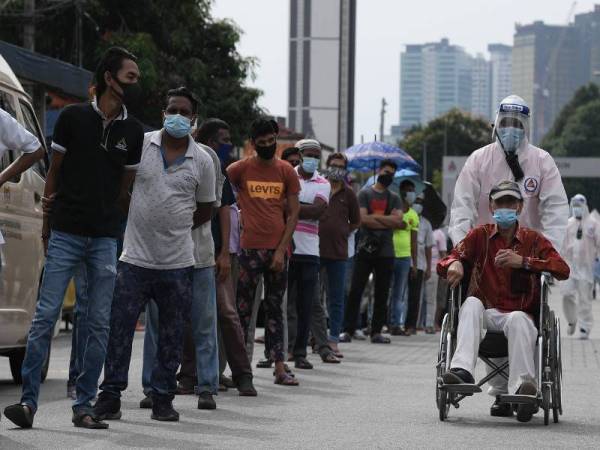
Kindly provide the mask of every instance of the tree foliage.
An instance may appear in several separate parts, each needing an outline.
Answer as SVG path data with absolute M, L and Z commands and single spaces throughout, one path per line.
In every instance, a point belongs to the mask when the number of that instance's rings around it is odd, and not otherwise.
M 453 109 L 443 115 L 431 121 L 424 126 L 416 126 L 406 132 L 404 137 L 399 143 L 400 147 L 406 151 L 423 166 L 423 157 L 425 148 L 427 153 L 426 180 L 432 180 L 436 189 L 441 190 L 441 178 L 442 160 L 445 149 L 447 155 L 467 156 L 475 150 L 491 142 L 491 129 L 489 124 L 482 119 L 474 117 L 457 109 Z
M 215 20 L 210 13 L 211 0 L 88 0 L 80 3 L 83 10 L 83 67 L 93 71 L 102 52 L 112 45 L 124 46 L 138 56 L 144 91 L 142 106 L 135 114 L 149 125 L 160 126 L 166 91 L 171 88 L 184 85 L 194 91 L 200 102 L 199 118 L 218 117 L 231 124 L 234 141 L 241 145 L 251 121 L 261 112 L 256 104 L 261 92 L 245 85 L 246 81 L 252 76 L 257 60 L 239 55 L 237 48 L 242 31 L 230 20 Z M 58 3 L 39 1 L 40 14 L 36 16 L 36 51 L 73 63 L 77 61 L 74 41 L 76 18 L 74 2 L 64 2 L 64 7 L 45 10 L 45 4 L 52 5 Z M 22 19 L 12 15 L 5 26 L 0 27 L 0 39 L 22 45 Z

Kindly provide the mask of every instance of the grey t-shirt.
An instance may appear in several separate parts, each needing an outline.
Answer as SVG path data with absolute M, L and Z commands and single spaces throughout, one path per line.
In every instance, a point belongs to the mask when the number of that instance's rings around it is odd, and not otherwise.
M 181 160 L 166 168 L 161 151 L 162 130 L 145 134 L 141 159 L 136 175 L 130 206 L 121 261 L 145 268 L 160 270 L 169 270 L 194 266 L 194 249 L 191 230 L 196 203 L 215 202 L 215 175 L 213 162 L 208 153 L 200 149 L 190 136 L 187 151 Z
M 360 208 L 366 208 L 369 214 L 389 214 L 394 209 L 398 210 L 401 209 L 401 200 L 398 195 L 388 190 L 381 193 L 374 190 L 372 186 L 366 186 L 358 193 L 358 200 Z M 378 237 L 381 243 L 378 254 L 372 256 L 383 257 L 394 257 L 393 237 L 393 229 L 381 230 L 373 230 L 362 226 L 360 231 L 362 236 L 371 235 Z

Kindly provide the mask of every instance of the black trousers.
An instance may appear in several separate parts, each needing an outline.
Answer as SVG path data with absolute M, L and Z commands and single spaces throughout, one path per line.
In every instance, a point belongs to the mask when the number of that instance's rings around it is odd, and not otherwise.
M 345 312 L 344 325 L 344 331 L 351 335 L 355 333 L 362 297 L 370 275 L 374 272 L 374 280 L 375 284 L 374 297 L 373 314 L 371 324 L 371 335 L 380 333 L 382 328 L 385 323 L 387 315 L 387 303 L 391 281 L 393 273 L 394 261 L 394 257 L 367 257 L 357 254 L 355 259 L 350 290 Z
M 409 275 L 408 292 L 408 298 L 407 313 L 405 325 L 405 329 L 416 329 L 420 306 L 421 292 L 423 287 L 424 275 L 424 271 L 418 269 L 415 276 Z

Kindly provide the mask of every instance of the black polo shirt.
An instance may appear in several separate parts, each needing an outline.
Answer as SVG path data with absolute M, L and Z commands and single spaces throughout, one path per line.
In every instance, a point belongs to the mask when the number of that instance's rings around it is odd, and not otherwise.
M 109 121 L 104 119 L 101 112 L 91 102 L 67 106 L 59 116 L 54 129 L 52 149 L 65 154 L 58 178 L 57 195 L 53 207 L 51 218 L 51 229 L 87 237 L 120 237 L 122 215 L 116 206 L 124 170 L 135 170 L 140 161 L 144 135 L 141 123 L 128 115 L 125 107 L 116 119 Z

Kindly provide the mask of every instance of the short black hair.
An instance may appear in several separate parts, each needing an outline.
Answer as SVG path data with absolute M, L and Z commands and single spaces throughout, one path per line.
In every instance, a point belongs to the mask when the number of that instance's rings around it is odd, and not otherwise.
M 380 162 L 379 167 L 381 169 L 384 167 L 391 167 L 395 170 L 393 171 L 397 171 L 397 163 L 390 159 L 385 159 Z
M 105 72 L 109 72 L 113 78 L 116 78 L 118 72 L 122 67 L 123 61 L 127 59 L 137 62 L 137 57 L 127 50 L 121 47 L 115 47 L 110 48 L 104 53 L 97 66 L 95 74 L 96 96 L 101 97 L 106 90 L 107 86 L 104 76 Z
M 197 141 L 208 146 L 208 142 L 217 138 L 218 136 L 219 130 L 223 129 L 230 130 L 229 124 L 223 120 L 216 118 L 208 118 L 203 121 L 198 129 L 197 136 Z
M 411 180 L 406 179 L 402 181 L 399 186 L 400 190 L 402 190 L 404 186 L 410 185 L 414 188 L 416 187 L 414 182 Z
M 347 168 L 348 161 L 346 156 L 342 153 L 341 152 L 337 152 L 329 155 L 326 161 L 326 165 L 329 166 L 331 161 L 335 159 L 343 161 L 346 168 Z
M 255 141 L 258 137 L 263 136 L 269 134 L 279 134 L 279 127 L 276 121 L 265 117 L 260 117 L 253 122 L 251 126 L 250 133 L 250 138 Z
M 168 102 L 171 97 L 185 97 L 191 102 L 192 106 L 192 113 L 196 115 L 198 105 L 198 101 L 192 92 L 188 88 L 184 86 L 180 86 L 180 87 L 168 90 L 166 98 L 168 104 Z
M 288 158 L 293 155 L 300 155 L 300 151 L 298 148 L 291 146 L 293 147 L 288 147 L 283 150 L 282 154 L 281 159 L 287 161 Z

